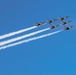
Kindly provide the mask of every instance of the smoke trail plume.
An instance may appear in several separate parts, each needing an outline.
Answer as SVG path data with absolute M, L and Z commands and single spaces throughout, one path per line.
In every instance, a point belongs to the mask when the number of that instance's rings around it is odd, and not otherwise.
M 25 38 L 28 37 L 32 36 L 39 33 L 49 30 L 51 28 L 45 28 L 47 29 L 38 30 L 40 31 L 32 32 L 32 33 L 21 36 L 11 39 L 1 42 L 0 41 L 0 46 L 14 42 Z
M 7 34 L 3 34 L 5 35 L 0 36 L 0 39 L 3 39 L 14 35 L 19 34 L 32 29 L 37 28 L 37 26 L 32 26 L 34 27 L 27 28 L 20 30 L 13 32 Z
M 36 37 L 25 40 L 14 43 L 0 47 L 0 50 L 4 49 L 15 46 L 20 44 L 29 42 L 35 40 L 49 36 L 54 35 L 52 34 L 56 34 L 64 30 L 58 30 L 60 31 L 56 31 L 51 33 L 46 34 Z

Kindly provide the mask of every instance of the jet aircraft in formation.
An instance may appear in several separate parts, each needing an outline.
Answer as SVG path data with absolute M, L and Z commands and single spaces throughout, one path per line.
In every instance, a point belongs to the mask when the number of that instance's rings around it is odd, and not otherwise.
M 48 19 L 46 20 L 48 24 L 55 22 L 57 19 L 49 20 Z
M 35 26 L 41 26 L 45 24 L 45 22 L 38 23 L 36 22 Z
M 69 30 L 73 27 L 75 26 L 70 26 L 68 27 L 64 27 L 64 30 Z
M 54 26 L 55 25 L 50 25 L 50 29 L 52 29 L 56 28 L 60 25 L 64 25 L 68 24 L 72 21 L 70 20 L 66 21 L 62 21 L 64 20 L 68 18 L 69 18 L 69 16 L 61 17 L 59 15 L 58 19 L 61 23 L 62 24 L 58 24 Z M 37 21 L 35 25 L 35 26 L 39 26 L 37 27 L 44 25 L 45 23 L 50 24 L 56 21 L 57 19 L 48 20 L 47 18 L 46 22 L 37 23 Z M 64 30 L 70 30 L 73 26 L 66 27 L 64 26 Z
M 54 25 L 56 26 L 52 25 L 51 24 L 50 28 L 53 29 L 58 27 L 60 25 Z
M 65 22 L 62 21 L 61 24 L 64 25 L 70 23 L 71 21 L 70 20 Z
M 61 17 L 59 15 L 58 19 L 61 21 L 66 19 L 70 17 L 69 16 Z

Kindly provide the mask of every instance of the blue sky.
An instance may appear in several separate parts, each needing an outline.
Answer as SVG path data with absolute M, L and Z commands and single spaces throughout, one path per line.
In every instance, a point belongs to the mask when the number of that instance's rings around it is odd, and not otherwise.
M 52 36 L 41 39 L 27 43 L 22 44 L 17 46 L 8 48 L 4 50 L 0 51 L 0 75 L 76 75 L 76 40 L 75 42 L 76 36 L 76 29 L 74 26 L 74 28 L 69 31 L 64 31 L 60 33 L 53 35 Z M 34 25 L 36 23 L 34 22 L 39 22 L 46 21 L 46 19 L 51 19 L 59 17 L 57 16 L 62 16 L 62 17 L 67 15 L 71 17 L 69 19 L 73 22 L 68 25 L 74 25 L 75 27 L 76 22 L 75 23 L 76 19 L 75 13 L 76 15 L 76 8 L 75 10 L 76 5 L 76 1 L 74 0 L 38 0 L 1 0 L 0 3 L 0 35 L 14 31 L 21 29 L 30 27 Z M 44 28 L 48 27 L 48 25 L 46 25 L 37 29 L 32 30 L 25 33 L 22 34 L 24 34 L 38 30 Z M 50 30 L 45 32 L 44 32 L 37 35 L 36 36 L 46 33 L 52 32 L 57 30 Z

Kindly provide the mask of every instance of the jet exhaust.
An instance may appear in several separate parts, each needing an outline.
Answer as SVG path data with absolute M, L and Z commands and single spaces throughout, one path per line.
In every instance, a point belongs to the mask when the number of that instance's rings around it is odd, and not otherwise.
M 49 30 L 51 28 L 47 28 L 34 32 L 21 36 L 11 39 L 1 42 L 0 41 L 0 46 L 2 46 L 16 41 L 29 37 L 42 32 Z
M 58 30 L 60 31 L 56 31 L 51 33 L 46 34 L 36 37 L 35 37 L 25 40 L 14 43 L 10 44 L 0 47 L 0 50 L 4 49 L 15 46 L 20 44 L 25 43 L 39 39 L 49 36 L 56 34 L 64 30 Z
M 26 31 L 32 30 L 33 29 L 38 27 L 36 26 L 32 26 L 34 27 L 27 28 L 20 30 L 13 32 L 6 34 L 0 36 L 0 39 L 3 39 L 14 35 L 22 33 Z

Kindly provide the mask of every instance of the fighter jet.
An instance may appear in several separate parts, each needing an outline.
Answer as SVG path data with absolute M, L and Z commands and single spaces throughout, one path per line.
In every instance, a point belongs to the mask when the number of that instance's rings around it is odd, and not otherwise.
M 41 26 L 45 24 L 45 22 L 39 23 L 36 22 L 35 26 Z
M 57 28 L 59 25 L 57 24 L 58 25 L 53 26 L 55 25 L 51 25 L 50 28 L 51 29 Z
M 59 15 L 58 19 L 61 21 L 62 21 L 68 18 L 70 16 L 60 17 Z
M 73 27 L 75 26 L 70 26 L 68 27 L 64 27 L 64 30 L 69 30 Z
M 58 19 L 48 20 L 49 19 L 46 20 L 48 24 L 49 24 L 56 21 Z
M 69 20 L 65 22 L 61 21 L 61 24 L 64 25 L 70 23 L 68 22 L 72 22 Z

